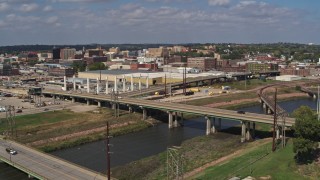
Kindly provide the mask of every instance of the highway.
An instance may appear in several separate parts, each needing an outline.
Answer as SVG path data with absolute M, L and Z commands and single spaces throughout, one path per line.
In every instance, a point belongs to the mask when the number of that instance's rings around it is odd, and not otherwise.
M 5 162 L 39 179 L 62 180 L 74 180 L 107 179 L 107 177 L 103 175 L 98 173 L 73 164 L 69 162 L 59 159 L 55 157 L 38 151 L 23 145 L 16 143 L 12 141 L 0 139 L 0 159 Z M 9 147 L 10 147 L 19 152 L 15 155 L 10 155 L 5 149 Z
M 15 113 L 15 116 L 20 116 L 24 115 L 33 114 L 41 113 L 46 111 L 47 112 L 52 111 L 65 109 L 67 107 L 73 106 L 73 104 L 69 102 L 68 102 L 64 104 L 54 105 L 45 106 L 36 108 L 22 109 L 22 112 L 20 113 Z M 0 112 L 0 119 L 2 118 L 6 118 L 6 112 Z
M 246 112 L 245 114 L 240 114 L 235 111 L 229 110 L 199 106 L 197 106 L 182 104 L 169 103 L 156 101 L 151 101 L 126 97 L 123 97 L 117 101 L 122 104 L 126 104 L 138 106 L 145 108 L 157 109 L 165 111 L 170 111 L 181 112 L 212 117 L 223 118 L 233 120 L 242 121 L 247 121 L 258 122 L 268 124 L 273 124 L 273 116 Z M 112 101 L 109 95 L 104 95 L 106 94 L 101 95 L 85 94 L 75 94 L 77 93 L 70 94 L 62 92 L 44 91 L 43 94 L 54 95 L 59 95 L 69 97 L 74 97 L 78 98 L 89 99 L 99 101 Z M 294 118 L 286 118 L 286 123 L 285 121 L 286 126 L 290 127 L 294 124 L 295 120 Z
M 154 92 L 158 91 L 162 91 L 165 89 L 165 85 L 157 85 L 155 86 L 151 86 L 150 88 L 138 90 L 127 92 L 122 92 L 121 95 L 124 96 L 132 97 L 140 95 Z M 211 76 L 206 76 L 194 78 L 189 78 L 186 80 L 186 84 L 188 84 L 201 81 L 213 80 L 214 79 L 227 78 L 227 76 L 225 75 L 209 75 Z M 177 82 L 173 83 L 170 84 L 168 83 L 166 84 L 168 90 L 170 87 L 179 86 L 183 85 L 183 82 Z M 246 75 L 251 75 L 251 73 L 236 73 L 238 74 L 233 74 L 232 78 Z

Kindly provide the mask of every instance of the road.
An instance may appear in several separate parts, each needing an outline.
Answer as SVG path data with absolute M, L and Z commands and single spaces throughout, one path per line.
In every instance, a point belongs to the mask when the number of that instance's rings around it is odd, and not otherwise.
M 188 113 L 205 116 L 223 118 L 231 120 L 244 121 L 261 122 L 259 123 L 273 124 L 273 116 L 253 113 L 240 114 L 235 111 L 200 106 L 186 105 L 171 103 L 151 101 L 126 97 L 121 98 L 117 101 L 122 104 L 125 104 L 139 106 L 142 108 L 146 108 L 157 109 L 165 111 L 171 111 Z M 86 99 L 90 99 L 98 101 L 112 101 L 108 95 L 96 95 L 81 93 L 83 94 L 77 94 L 75 93 L 71 94 L 62 92 L 46 91 L 43 94 L 58 95 L 69 97 L 74 97 Z M 296 120 L 293 118 L 286 118 L 286 126 L 292 126 Z
M 22 109 L 22 113 L 15 113 L 15 116 L 19 116 L 23 115 L 32 114 L 41 113 L 45 111 L 49 111 L 60 110 L 67 108 L 71 107 L 69 106 L 77 105 L 70 102 L 67 102 L 67 103 L 56 105 L 45 106 L 36 108 L 24 109 Z M 6 118 L 6 112 L 1 112 L 0 115 L 0 119 L 2 118 Z M 47 110 L 44 109 L 49 109 Z
M 6 162 L 25 172 L 29 172 L 38 178 L 42 179 L 59 180 L 79 180 L 102 179 L 107 179 L 107 177 L 103 175 L 98 173 L 73 164 L 69 162 L 59 159 L 55 157 L 38 151 L 20 144 L 7 140 L 0 139 L 0 156 L 1 160 Z M 11 155 L 4 150 L 8 147 L 11 147 L 19 153 L 15 155 Z

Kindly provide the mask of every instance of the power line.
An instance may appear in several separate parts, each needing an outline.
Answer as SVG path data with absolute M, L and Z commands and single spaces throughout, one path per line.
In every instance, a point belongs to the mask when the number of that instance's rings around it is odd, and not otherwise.
M 174 146 L 170 148 L 167 148 L 167 179 L 169 180 L 173 179 L 180 180 L 178 179 L 183 179 L 183 173 L 184 175 L 183 168 L 183 156 L 181 152 L 180 147 Z

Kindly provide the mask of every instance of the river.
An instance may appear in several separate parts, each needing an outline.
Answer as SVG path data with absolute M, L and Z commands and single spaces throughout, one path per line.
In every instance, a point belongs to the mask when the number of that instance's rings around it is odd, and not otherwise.
M 112 138 L 109 142 L 113 145 L 110 150 L 114 153 L 111 156 L 111 166 L 113 167 L 125 164 L 136 160 L 163 152 L 168 147 L 174 145 L 178 146 L 185 140 L 198 136 L 205 135 L 205 120 L 201 118 L 191 120 L 185 121 L 183 128 L 175 128 L 169 131 L 167 124 L 160 124 L 142 131 L 121 136 Z M 99 141 L 97 142 L 89 143 L 75 147 L 54 152 L 52 154 L 56 156 L 69 161 L 99 172 L 106 172 L 107 165 L 106 164 L 106 146 L 105 141 Z M 290 113 L 295 109 L 303 105 L 316 109 L 316 101 L 311 98 L 307 99 L 303 99 L 280 102 L 280 106 Z M 2 163 L 0 163 L 0 179 L 6 179 L 10 180 L 21 179 L 27 179 L 27 177 L 21 172 Z M 259 105 L 240 109 L 247 112 L 263 113 L 263 111 Z M 233 121 L 223 121 L 222 128 L 226 128 L 240 124 L 239 122 Z

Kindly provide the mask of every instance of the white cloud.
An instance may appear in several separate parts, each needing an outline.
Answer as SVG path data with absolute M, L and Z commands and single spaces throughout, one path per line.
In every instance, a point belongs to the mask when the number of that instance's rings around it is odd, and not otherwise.
M 49 17 L 46 21 L 46 23 L 51 24 L 56 24 L 59 18 L 56 16 L 51 16 L 53 17 Z
M 0 28 L 7 26 L 6 25 L 6 23 L 4 21 L 0 20 Z
M 38 4 L 33 3 L 31 4 L 22 4 L 20 8 L 20 11 L 25 12 L 31 12 L 37 10 L 39 6 Z
M 112 0 L 51 0 L 54 2 L 72 2 L 79 3 L 77 2 L 85 3 L 100 2 L 107 2 Z
M 229 5 L 230 4 L 230 0 L 208 0 L 208 4 L 212 6 L 222 6 Z
M 0 12 L 8 10 L 10 7 L 8 3 L 4 2 L 2 3 L 0 3 Z
M 53 10 L 54 9 L 50 6 L 48 5 L 44 7 L 43 10 L 43 11 L 48 12 Z

